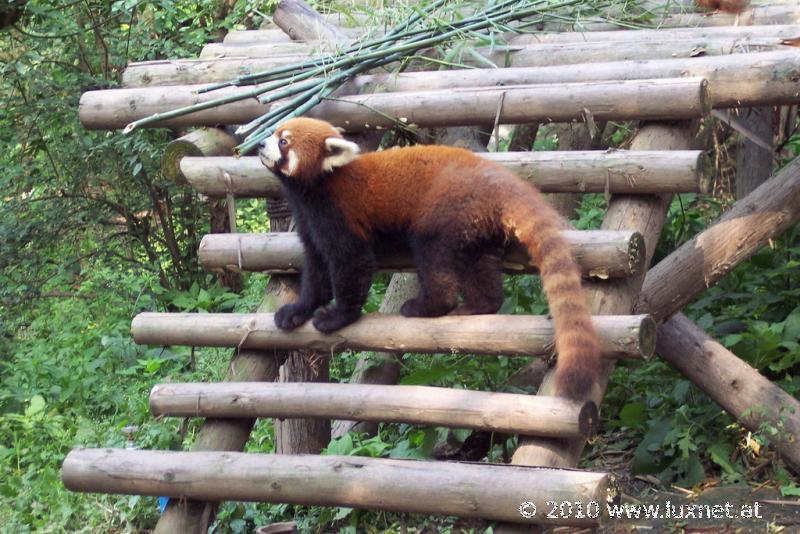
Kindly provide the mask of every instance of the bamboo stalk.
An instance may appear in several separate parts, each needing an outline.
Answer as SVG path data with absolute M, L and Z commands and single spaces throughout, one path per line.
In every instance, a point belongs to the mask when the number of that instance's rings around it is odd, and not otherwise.
M 708 167 L 701 151 L 620 151 L 551 151 L 486 153 L 481 156 L 504 165 L 546 193 L 573 192 L 648 193 L 677 192 L 703 192 L 709 179 L 705 174 Z M 181 172 L 198 192 L 211 197 L 223 197 L 230 191 L 238 198 L 283 196 L 279 180 L 267 170 L 256 157 L 218 157 L 194 158 L 188 157 L 181 160 Z
M 581 503 L 582 508 L 594 510 L 580 518 L 575 516 L 550 520 L 550 524 L 592 525 L 598 523 L 594 511 L 600 510 L 599 518 L 605 518 L 605 503 L 615 498 L 616 493 L 609 475 L 575 470 L 547 469 L 502 465 L 380 459 L 351 456 L 275 455 L 237 453 L 150 451 L 115 449 L 74 449 L 67 456 L 62 467 L 62 478 L 66 487 L 73 491 L 140 494 L 215 501 L 228 500 L 279 502 L 323 506 L 341 506 L 534 523 L 547 522 L 547 501 Z M 520 514 L 520 503 L 532 502 L 540 513 L 528 520 Z
M 370 314 L 339 331 L 326 335 L 319 332 L 309 322 L 295 330 L 289 332 L 278 329 L 271 314 L 262 313 L 254 314 L 221 313 L 213 314 L 172 313 L 141 313 L 133 319 L 131 330 L 135 341 L 140 344 L 231 347 L 269 349 L 311 349 L 324 353 L 336 352 L 348 349 L 428 353 L 468 353 L 516 356 L 547 355 L 552 352 L 553 326 L 547 316 L 505 315 L 447 316 L 435 318 L 407 318 L 397 315 Z M 609 316 L 593 317 L 603 353 L 608 358 L 647 359 L 653 350 L 654 324 L 647 316 Z
M 150 392 L 150 409 L 154 416 L 213 417 L 224 418 L 278 418 L 309 417 L 331 419 L 336 418 L 363 421 L 409 423 L 418 425 L 481 429 L 499 432 L 558 437 L 590 437 L 597 432 L 598 412 L 594 403 L 582 403 L 556 397 L 546 397 L 416 386 L 304 383 L 239 384 L 223 383 L 158 384 Z
M 678 312 L 659 327 L 657 339 L 657 348 L 659 355 L 675 367 L 745 427 L 754 432 L 763 432 L 770 440 L 787 463 L 796 473 L 800 472 L 800 444 L 797 439 L 800 434 L 800 402 L 772 382 L 709 336 L 682 314 Z
M 303 246 L 295 233 L 272 232 L 267 234 L 208 234 L 202 239 L 198 253 L 201 265 L 207 269 L 231 268 L 252 271 L 264 271 L 283 273 L 293 273 L 302 268 L 303 256 Z M 636 232 L 567 231 L 563 234 L 571 246 L 574 255 L 585 276 L 604 278 L 624 278 L 640 272 L 645 253 L 640 235 Z M 398 245 L 390 250 L 379 249 L 377 255 L 378 269 L 401 272 L 414 266 L 409 253 Z M 530 264 L 526 253 L 521 248 L 511 248 L 507 253 L 504 266 L 507 272 L 534 272 L 534 266 Z
M 668 317 L 677 311 L 777 236 L 800 220 L 800 158 L 797 158 L 723 214 L 718 221 L 684 244 L 652 268 L 647 274 L 637 308 L 651 313 L 659 320 Z

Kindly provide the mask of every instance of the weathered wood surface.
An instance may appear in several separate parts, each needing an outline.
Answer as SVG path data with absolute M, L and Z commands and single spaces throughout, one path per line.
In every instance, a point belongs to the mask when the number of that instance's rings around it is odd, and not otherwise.
M 605 512 L 605 504 L 615 493 L 610 477 L 603 473 L 561 469 L 548 469 L 480 463 L 432 462 L 348 456 L 274 455 L 243 453 L 149 451 L 117 449 L 75 449 L 67 455 L 62 467 L 62 478 L 66 487 L 72 491 L 138 494 L 216 501 L 225 500 L 279 502 L 321 506 L 338 506 L 478 518 L 531 523 L 546 521 L 547 501 L 597 503 L 602 519 Z M 584 513 L 584 518 L 555 519 L 551 524 L 592 525 L 597 522 Z M 534 519 L 525 519 L 519 512 L 520 503 L 533 502 L 539 511 Z
M 636 310 L 646 310 L 659 320 L 665 318 L 678 311 L 686 304 L 729 272 L 742 261 L 749 257 L 774 238 L 800 220 L 800 159 L 799 157 L 724 213 L 719 220 L 688 241 L 656 265 L 647 273 Z
M 200 264 L 207 269 L 230 268 L 251 271 L 263 271 L 288 273 L 297 272 L 303 265 L 303 246 L 297 234 L 285 232 L 272 232 L 267 234 L 207 234 L 201 241 L 198 252 Z M 645 253 L 641 236 L 635 232 L 617 231 L 613 232 L 591 231 L 565 231 L 564 235 L 578 264 L 586 277 L 613 278 L 627 277 L 641 271 Z M 411 269 L 413 265 L 410 254 L 401 243 L 377 251 L 378 269 L 391 271 L 402 271 Z M 506 253 L 504 267 L 507 272 L 535 272 L 535 267 L 530 262 L 526 252 L 518 247 L 512 247 Z
M 405 423 L 420 425 L 480 429 L 499 432 L 558 437 L 590 437 L 596 433 L 598 422 L 597 407 L 592 403 L 576 402 L 561 398 L 419 386 L 310 383 L 233 384 L 179 383 L 155 385 L 150 394 L 150 409 L 154 416 L 215 417 L 224 418 L 278 418 L 307 417 Z
M 348 95 L 325 101 L 315 107 L 309 115 L 325 119 L 352 132 L 392 126 L 398 123 L 412 123 L 426 127 L 439 127 L 494 123 L 500 97 L 505 94 L 501 118 L 502 123 L 541 121 L 567 121 L 585 118 L 589 113 L 596 120 L 620 120 L 646 118 L 699 118 L 711 108 L 706 81 L 699 78 L 679 78 L 538 85 L 512 85 L 501 87 L 467 87 L 442 90 Z M 239 88 L 231 87 L 208 93 L 198 94 L 186 89 L 162 88 L 159 95 L 130 89 L 84 93 L 79 108 L 79 115 L 84 126 L 90 129 L 122 128 L 128 121 L 147 116 L 160 110 L 172 110 L 187 104 L 209 102 L 215 98 L 241 92 Z M 242 124 L 265 113 L 272 108 L 251 98 L 161 121 L 151 126 L 173 126 L 207 124 Z M 135 105 L 119 106 L 120 99 L 129 102 L 140 100 Z
M 273 14 L 273 22 L 295 41 L 320 41 L 327 44 L 346 41 L 349 37 L 335 25 L 328 21 L 303 0 L 280 0 Z
M 659 326 L 657 338 L 657 350 L 659 355 L 675 367 L 745 427 L 754 432 L 764 432 L 787 463 L 796 473 L 800 473 L 800 402 L 772 382 L 709 336 L 682 314 L 678 313 Z
M 702 192 L 709 178 L 705 174 L 708 168 L 702 151 L 639 151 L 613 150 L 608 151 L 551 151 L 486 153 L 481 156 L 502 164 L 546 193 L 569 192 L 648 193 L 675 192 Z M 182 158 L 180 165 L 182 173 L 199 193 L 212 197 L 224 197 L 231 191 L 237 198 L 254 197 L 276 197 L 282 194 L 279 180 L 255 157 Z
M 233 347 L 267 349 L 312 349 L 322 353 L 331 353 L 349 349 L 426 353 L 467 353 L 516 356 L 547 355 L 552 352 L 553 328 L 551 320 L 545 316 L 521 315 L 491 315 L 447 316 L 435 318 L 406 318 L 399 315 L 368 314 L 351 325 L 331 334 L 318 332 L 309 321 L 297 329 L 289 332 L 278 329 L 271 313 L 242 314 L 238 313 L 163 313 L 147 312 L 138 314 L 132 322 L 131 331 L 135 342 L 140 344 Z M 646 315 L 605 315 L 592 318 L 598 333 L 602 352 L 608 358 L 648 358 L 654 350 L 654 322 Z

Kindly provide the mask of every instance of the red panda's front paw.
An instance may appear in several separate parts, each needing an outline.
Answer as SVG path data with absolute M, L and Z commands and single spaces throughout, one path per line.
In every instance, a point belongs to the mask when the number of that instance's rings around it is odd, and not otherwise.
M 356 321 L 361 315 L 360 309 L 341 308 L 334 306 L 330 307 L 325 307 L 317 309 L 313 316 L 312 323 L 317 330 L 326 334 L 336 331 Z
M 283 330 L 293 330 L 303 324 L 312 316 L 312 312 L 306 308 L 295 303 L 282 306 L 275 314 L 274 319 L 276 326 Z

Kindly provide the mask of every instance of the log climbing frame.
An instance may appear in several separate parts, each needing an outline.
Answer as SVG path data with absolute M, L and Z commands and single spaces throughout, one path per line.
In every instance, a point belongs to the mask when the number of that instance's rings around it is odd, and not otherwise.
M 551 396 L 550 373 L 534 380 L 519 372 L 515 385 L 540 386 L 536 396 L 396 385 L 395 357 L 400 354 L 450 352 L 548 356 L 553 334 L 549 318 L 532 316 L 484 316 L 407 319 L 387 313 L 397 311 L 388 294 L 414 292 L 413 278 L 395 273 L 381 310 L 332 335 L 323 335 L 307 325 L 289 334 L 275 328 L 271 313 L 294 297 L 303 256 L 276 179 L 252 157 L 232 158 L 233 137 L 219 128 L 201 128 L 174 142 L 165 155 L 164 174 L 212 198 L 266 198 L 273 234 L 235 234 L 235 213 L 231 210 L 232 233 L 206 235 L 199 250 L 200 262 L 211 271 L 265 271 L 273 273 L 260 308 L 253 314 L 141 314 L 133 320 L 133 339 L 144 344 L 234 347 L 234 354 L 223 384 L 156 384 L 149 399 L 154 416 L 205 417 L 191 452 L 74 449 L 65 459 L 62 478 L 70 490 L 172 496 L 154 532 L 205 532 L 220 500 L 246 500 L 366 508 L 479 518 L 500 522 L 500 530 L 513 531 L 512 523 L 593 527 L 603 520 L 606 502 L 616 499 L 614 481 L 609 474 L 576 470 L 586 440 L 596 433 L 602 394 L 582 404 Z M 639 120 L 638 129 L 626 151 L 512 152 L 486 154 L 549 193 L 604 192 L 610 199 L 600 230 L 567 232 L 567 239 L 583 271 L 606 364 L 598 380 L 604 393 L 616 358 L 647 359 L 656 351 L 749 429 L 771 422 L 786 431 L 774 445 L 791 469 L 800 469 L 800 403 L 709 337 L 680 312 L 681 307 L 800 218 L 800 161 L 795 161 L 734 206 L 722 218 L 648 271 L 673 193 L 705 191 L 710 169 L 696 135 L 699 122 L 713 109 L 800 103 L 800 51 L 791 45 L 800 37 L 800 8 L 782 4 L 752 8 L 735 20 L 726 14 L 666 16 L 662 30 L 546 32 L 518 38 L 509 68 L 359 76 L 341 89 L 338 100 L 321 105 L 311 113 L 356 132 L 391 124 L 390 117 L 402 117 L 423 127 L 491 125 L 503 98 L 502 123 Z M 224 42 L 209 44 L 198 59 L 131 64 L 119 89 L 87 92 L 80 101 L 80 118 L 88 129 L 115 129 L 144 116 L 199 101 L 196 86 L 229 78 L 243 68 L 262 69 L 316 53 L 327 43 L 349 39 L 356 30 L 338 28 L 297 0 L 283 1 L 275 15 L 279 29 L 229 33 Z M 287 454 L 241 454 L 256 417 L 295 420 L 285 431 L 302 435 L 304 425 L 323 425 L 330 436 L 330 420 L 409 423 L 521 435 L 510 465 Z M 349 384 L 328 384 L 326 371 L 278 381 L 285 368 L 347 349 L 379 351 L 386 356 L 376 367 L 387 372 L 359 372 Z M 209 126 L 250 121 L 265 110 L 252 100 L 191 114 L 165 126 Z M 546 501 L 596 503 L 598 513 L 552 520 L 520 514 L 520 504 L 528 502 L 544 510 Z M 378 257 L 381 269 L 398 273 L 412 268 L 406 253 L 394 251 Z M 532 272 L 525 255 L 510 251 L 505 264 L 508 273 Z M 310 443 L 304 452 L 316 452 L 327 443 Z M 693 53 L 700 42 L 707 43 L 706 55 Z

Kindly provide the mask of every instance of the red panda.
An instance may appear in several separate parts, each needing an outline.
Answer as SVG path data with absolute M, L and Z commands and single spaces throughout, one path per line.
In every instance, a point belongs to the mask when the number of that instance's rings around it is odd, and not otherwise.
M 718 10 L 734 14 L 739 13 L 745 9 L 750 1 L 746 0 L 696 0 L 696 2 L 699 6 L 709 10 Z
M 329 122 L 300 117 L 283 123 L 258 151 L 263 164 L 281 179 L 306 253 L 298 302 L 282 306 L 274 316 L 277 327 L 291 331 L 311 318 L 316 329 L 327 334 L 358 320 L 375 270 L 374 249 L 387 239 L 400 238 L 410 245 L 421 286 L 420 294 L 404 303 L 400 313 L 410 317 L 433 317 L 448 314 L 496 313 L 503 302 L 502 255 L 506 244 L 515 240 L 525 246 L 538 268 L 555 326 L 555 347 L 558 355 L 554 380 L 555 394 L 576 399 L 590 398 L 603 364 L 581 283 L 580 271 L 561 233 L 566 223 L 535 188 L 505 168 L 463 149 L 444 146 L 412 146 L 359 155 L 358 145 L 346 140 Z

